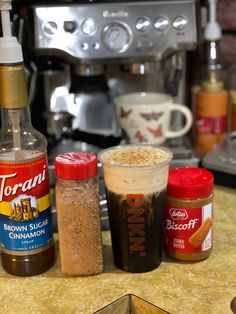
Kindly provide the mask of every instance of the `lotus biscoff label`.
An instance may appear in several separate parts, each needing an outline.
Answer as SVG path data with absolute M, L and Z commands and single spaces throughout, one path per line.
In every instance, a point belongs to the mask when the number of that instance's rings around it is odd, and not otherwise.
M 203 252 L 211 248 L 212 246 L 212 203 L 208 204 L 199 208 L 182 208 L 167 206 L 166 215 L 166 238 L 168 250 L 172 251 L 193 253 L 194 252 Z
M 9 254 L 21 255 L 28 254 L 34 254 L 44 250 L 46 246 L 52 241 L 51 218 L 50 200 L 49 189 L 49 180 L 47 164 L 47 160 L 44 156 L 43 158 L 29 162 L 17 164 L 18 163 L 0 163 L 0 232 L 1 247 L 3 251 Z

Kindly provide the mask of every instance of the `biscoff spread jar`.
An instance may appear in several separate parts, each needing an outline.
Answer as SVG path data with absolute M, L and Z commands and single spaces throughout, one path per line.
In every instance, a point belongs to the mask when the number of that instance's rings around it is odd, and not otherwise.
M 202 168 L 192 167 L 188 167 L 184 168 L 178 168 L 170 170 L 167 189 L 167 201 L 165 213 L 165 239 L 166 237 L 165 250 L 167 255 L 176 259 L 184 261 L 196 261 L 204 259 L 208 257 L 212 250 L 213 209 L 213 196 L 214 178 L 211 172 Z

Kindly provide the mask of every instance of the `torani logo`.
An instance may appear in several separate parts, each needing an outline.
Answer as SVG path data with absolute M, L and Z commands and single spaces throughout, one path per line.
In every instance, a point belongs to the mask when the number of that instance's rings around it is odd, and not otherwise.
M 3 199 L 3 196 L 16 195 L 19 189 L 20 191 L 24 192 L 28 191 L 36 187 L 37 185 L 42 183 L 46 178 L 46 173 L 45 175 L 46 169 L 46 165 L 44 165 L 42 173 L 41 173 L 30 179 L 23 182 L 18 183 L 13 186 L 7 185 L 10 180 L 8 179 L 12 178 L 17 177 L 18 173 L 16 172 L 12 174 L 10 174 L 0 175 L 1 182 L 0 191 L 0 201 L 4 200 Z

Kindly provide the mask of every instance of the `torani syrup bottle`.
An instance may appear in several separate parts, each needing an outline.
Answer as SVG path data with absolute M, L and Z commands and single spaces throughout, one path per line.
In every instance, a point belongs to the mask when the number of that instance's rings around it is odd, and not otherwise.
M 46 149 L 46 140 L 43 135 L 34 129 L 31 123 L 28 101 L 25 73 L 23 62 L 21 47 L 17 42 L 16 38 L 10 36 L 8 27 L 3 24 L 3 36 L 0 40 L 0 48 L 1 52 L 0 61 L 0 95 L 1 117 L 0 146 L 0 229 L 1 251 L 1 262 L 3 267 L 8 273 L 19 276 L 30 276 L 39 274 L 47 270 L 53 265 L 55 258 L 55 250 L 53 241 L 49 192 L 49 180 Z M 10 21 L 9 15 L 5 12 L 4 20 L 2 14 L 2 21 Z M 9 3 L 5 0 L 5 9 L 10 7 Z M 0 3 L 0 9 L 2 9 L 1 2 Z
M 202 156 L 206 154 L 213 149 L 213 147 L 221 141 L 226 137 L 227 128 L 228 110 L 228 91 L 224 89 L 223 82 L 219 81 L 212 76 L 210 80 L 202 83 L 202 89 L 198 92 L 196 96 L 195 107 L 195 139 L 194 148 L 197 153 Z

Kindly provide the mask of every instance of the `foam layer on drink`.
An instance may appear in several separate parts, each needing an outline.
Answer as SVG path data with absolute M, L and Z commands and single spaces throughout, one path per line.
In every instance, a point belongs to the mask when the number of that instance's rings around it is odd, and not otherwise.
M 172 153 L 166 149 L 149 146 L 127 145 L 128 146 L 123 146 L 112 148 L 105 150 L 99 154 L 99 159 L 103 165 L 104 180 L 107 189 L 116 193 L 143 193 L 147 194 L 155 192 L 160 192 L 166 188 L 168 175 L 169 163 L 172 157 Z
M 102 155 L 103 162 L 107 162 L 112 165 L 131 166 L 147 166 L 154 165 L 158 163 L 169 161 L 170 157 L 170 152 L 162 149 L 149 146 L 123 146 L 125 147 L 120 147 L 105 151 Z

